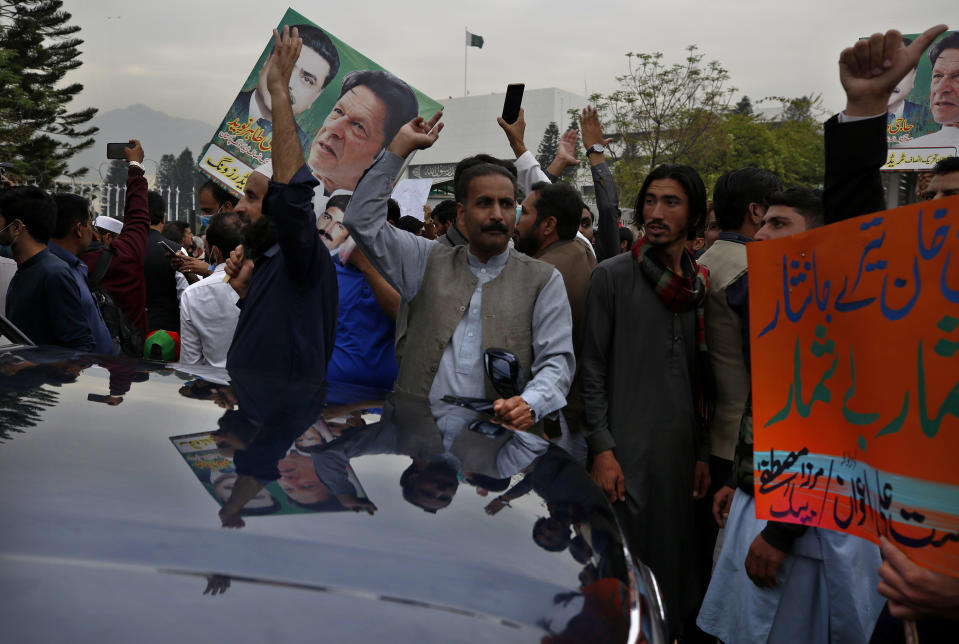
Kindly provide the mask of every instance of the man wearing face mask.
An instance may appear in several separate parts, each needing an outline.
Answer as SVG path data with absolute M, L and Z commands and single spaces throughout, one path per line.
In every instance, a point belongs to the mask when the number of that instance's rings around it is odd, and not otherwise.
M 224 281 L 225 260 L 241 241 L 239 217 L 233 213 L 226 212 L 214 215 L 207 231 L 207 240 L 210 247 L 211 259 L 217 264 L 211 275 L 187 287 L 180 299 L 180 330 L 181 338 L 180 361 L 185 364 L 205 364 L 217 367 L 225 367 L 227 354 L 239 316 L 239 310 L 236 305 L 239 296 L 229 284 Z
M 18 268 L 10 284 L 6 297 L 7 318 L 36 343 L 72 348 L 81 351 L 95 351 L 96 345 L 92 330 L 84 311 L 79 288 L 67 264 L 48 249 L 47 244 L 56 222 L 56 204 L 42 189 L 31 186 L 10 188 L 0 195 L 0 244 L 10 246 Z

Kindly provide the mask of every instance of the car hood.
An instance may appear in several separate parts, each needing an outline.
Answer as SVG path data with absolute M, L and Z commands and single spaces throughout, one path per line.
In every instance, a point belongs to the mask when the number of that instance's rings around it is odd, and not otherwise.
M 55 638 L 168 640 L 208 633 L 246 641 L 312 632 L 359 642 L 381 637 L 405 641 L 619 641 L 638 634 L 640 605 L 658 612 L 649 572 L 636 565 L 625 547 L 613 512 L 586 472 L 559 449 L 536 436 L 509 431 L 493 439 L 466 429 L 477 415 L 456 407 L 432 408 L 424 399 L 350 387 L 293 382 L 261 376 L 30 348 L 3 354 L 0 366 L 0 506 L 8 526 L 0 537 L 1 578 L 8 598 L 0 611 L 7 633 L 21 641 L 48 641 Z M 245 475 L 266 484 L 264 506 L 242 515 L 243 528 L 221 528 L 221 511 L 229 496 L 220 482 Z M 497 508 L 494 500 L 506 491 L 513 499 Z M 312 441 L 299 436 L 309 428 Z

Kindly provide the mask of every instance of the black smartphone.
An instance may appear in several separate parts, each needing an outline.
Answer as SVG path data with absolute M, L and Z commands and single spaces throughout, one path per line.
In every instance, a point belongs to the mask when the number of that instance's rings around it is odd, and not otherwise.
M 135 145 L 128 143 L 107 143 L 107 159 L 125 159 L 126 157 L 124 151 L 126 149 L 132 149 Z
M 503 109 L 502 118 L 509 124 L 515 123 L 519 116 L 525 84 L 521 83 L 514 83 L 508 85 Z
M 107 403 L 111 397 L 108 395 L 104 395 L 91 393 L 87 395 L 87 400 L 93 402 Z
M 162 240 L 157 242 L 168 256 L 172 258 L 177 255 L 177 251 L 167 242 Z

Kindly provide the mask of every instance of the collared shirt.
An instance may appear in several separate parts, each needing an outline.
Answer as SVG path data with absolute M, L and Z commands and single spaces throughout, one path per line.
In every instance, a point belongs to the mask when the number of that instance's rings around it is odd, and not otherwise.
M 49 251 L 67 264 L 80 292 L 81 304 L 85 318 L 91 329 L 94 339 L 96 353 L 111 355 L 115 353 L 115 348 L 110 334 L 103 319 L 102 315 L 92 296 L 87 279 L 89 267 L 76 256 L 53 241 L 49 241 L 48 245 Z
M 392 181 L 404 161 L 388 151 L 383 151 L 358 185 L 344 217 L 344 222 L 364 254 L 405 300 L 410 301 L 416 296 L 422 284 L 428 257 L 435 242 L 391 226 L 385 219 L 386 201 L 390 194 Z M 551 276 L 539 294 L 533 310 L 532 335 L 533 352 L 532 377 L 521 395 L 539 419 L 564 407 L 576 362 L 573 355 L 571 314 L 561 274 L 554 268 Z M 430 398 L 434 403 L 446 394 L 476 397 L 485 397 L 485 374 L 482 343 L 482 286 L 499 275 L 505 267 L 509 249 L 484 263 L 469 252 L 468 265 L 478 281 L 467 310 L 456 327 L 451 340 L 446 346 L 431 387 Z
M 240 312 L 236 305 L 239 296 L 229 283 L 224 281 L 225 271 L 225 264 L 219 264 L 211 275 L 198 281 L 187 288 L 182 295 L 180 305 L 180 332 L 181 338 L 180 361 L 186 364 L 200 364 L 221 367 L 226 367 L 227 353 L 233 338 Z
M 287 185 L 271 181 L 263 205 L 264 211 L 273 217 L 277 242 L 256 261 L 246 297 L 236 303 L 241 310 L 227 361 L 229 369 L 245 370 L 316 382 L 325 382 L 328 360 L 334 344 L 338 293 L 336 276 L 331 257 L 317 230 L 312 202 L 316 180 L 304 164 Z
M 81 303 L 80 290 L 67 264 L 46 248 L 19 265 L 9 287 L 6 298 L 7 317 L 36 344 L 52 345 L 87 351 L 95 351 L 94 338 Z

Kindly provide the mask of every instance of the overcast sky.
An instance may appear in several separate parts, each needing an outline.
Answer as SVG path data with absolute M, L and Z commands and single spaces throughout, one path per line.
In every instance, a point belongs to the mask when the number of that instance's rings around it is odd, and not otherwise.
M 642 0 L 463 0 L 459 2 L 358 0 L 299 0 L 291 7 L 438 101 L 463 94 L 464 60 L 464 26 L 485 39 L 484 49 L 469 49 L 469 93 L 502 92 L 508 82 L 525 82 L 528 88 L 556 87 L 579 94 L 615 90 L 615 77 L 626 71 L 625 52 L 662 52 L 669 63 L 682 61 L 686 45 L 697 44 L 708 60 L 716 59 L 730 71 L 731 84 L 755 100 L 765 96 L 821 93 L 827 110 L 840 110 L 844 102 L 836 67 L 839 52 L 859 36 L 893 27 L 910 34 L 942 21 L 959 27 L 957 0 L 921 0 L 911 3 L 898 0 L 661 0 L 655 3 Z M 198 0 L 165 0 L 146 3 L 127 0 L 66 0 L 65 6 L 81 29 L 83 65 L 66 78 L 86 86 L 75 107 L 94 106 L 106 111 L 140 102 L 174 116 L 200 119 L 214 125 L 222 118 L 287 7 L 287 2 Z

